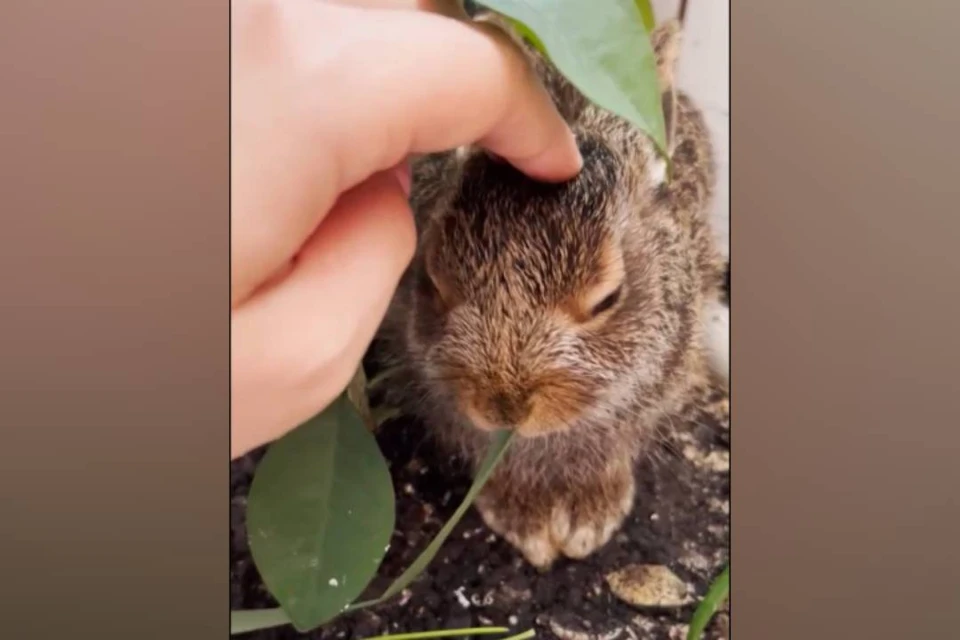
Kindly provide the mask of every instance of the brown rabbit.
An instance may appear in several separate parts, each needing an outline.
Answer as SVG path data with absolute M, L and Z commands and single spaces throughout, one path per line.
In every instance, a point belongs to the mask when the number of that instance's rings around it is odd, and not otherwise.
M 702 324 L 704 309 L 718 297 L 724 268 L 707 225 L 706 212 L 714 177 L 712 152 L 702 116 L 686 96 L 673 91 L 673 70 L 679 35 L 678 24 L 670 21 L 653 33 L 675 170 L 670 180 L 650 140 L 626 121 L 592 105 L 529 47 L 531 61 L 577 136 L 585 162 L 581 175 L 561 185 L 538 183 L 476 149 L 423 157 L 415 167 L 412 200 L 421 237 L 417 254 L 399 288 L 381 332 L 388 366 L 400 367 L 390 391 L 405 411 L 420 417 L 440 442 L 478 463 L 495 429 L 514 429 L 518 436 L 475 503 L 488 526 L 518 548 L 533 565 L 546 569 L 560 554 L 581 559 L 606 543 L 632 508 L 634 497 L 633 465 L 660 425 L 676 416 L 713 382 Z

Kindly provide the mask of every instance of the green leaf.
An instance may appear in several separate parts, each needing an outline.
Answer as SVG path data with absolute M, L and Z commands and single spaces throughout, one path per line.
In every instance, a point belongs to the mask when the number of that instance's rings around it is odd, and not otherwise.
M 271 609 L 243 610 L 231 610 L 230 634 L 235 635 L 263 629 L 285 625 L 290 623 L 289 617 L 279 608 Z
M 727 566 L 715 580 L 695 612 L 688 631 L 687 640 L 699 640 L 710 621 L 729 593 L 729 566 Z
M 365 588 L 381 563 L 393 530 L 395 503 L 389 471 L 375 440 L 344 393 L 328 409 L 274 443 L 259 464 L 250 491 L 247 512 L 247 527 L 251 554 L 264 583 L 298 630 L 309 631 L 342 612 Z
M 652 138 L 662 152 L 666 150 L 666 132 L 658 83 L 655 57 L 638 0 L 480 0 L 480 4 L 511 19 L 522 34 L 535 34 L 533 41 L 548 57 L 557 69 L 592 102 L 626 119 Z
M 460 505 L 438 534 L 417 558 L 390 586 L 379 598 L 353 605 L 350 610 L 366 607 L 385 601 L 399 593 L 420 574 L 434 557 L 485 484 L 505 452 L 513 435 L 513 431 L 500 431 L 493 436 L 490 446 L 482 463 L 476 472 L 474 481 Z

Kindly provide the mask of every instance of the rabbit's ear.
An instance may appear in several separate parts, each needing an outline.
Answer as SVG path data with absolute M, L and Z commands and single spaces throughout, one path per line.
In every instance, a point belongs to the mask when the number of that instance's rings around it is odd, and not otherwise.
M 651 34 L 651 40 L 656 62 L 658 81 L 664 115 L 668 154 L 672 155 L 675 142 L 676 114 L 676 70 L 680 49 L 682 32 L 680 21 L 672 19 L 656 27 Z

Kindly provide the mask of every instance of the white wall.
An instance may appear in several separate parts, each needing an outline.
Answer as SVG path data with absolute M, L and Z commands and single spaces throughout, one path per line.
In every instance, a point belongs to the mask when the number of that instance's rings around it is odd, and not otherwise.
M 718 167 L 717 193 L 713 209 L 714 227 L 725 255 L 729 255 L 729 81 L 729 2 L 725 0 L 688 0 L 683 46 L 679 62 L 678 83 L 703 109 L 714 138 Z M 651 0 L 658 22 L 675 16 L 679 5 L 678 0 Z

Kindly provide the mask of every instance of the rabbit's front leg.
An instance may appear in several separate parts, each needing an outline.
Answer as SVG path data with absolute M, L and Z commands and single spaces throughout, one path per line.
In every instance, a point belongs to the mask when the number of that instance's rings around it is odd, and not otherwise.
M 602 468 L 576 471 L 577 460 L 554 461 L 563 472 L 548 473 L 532 477 L 526 473 L 504 470 L 495 472 L 476 501 L 476 505 L 487 526 L 520 551 L 529 563 L 540 569 L 547 569 L 561 555 L 576 559 L 585 558 L 608 542 L 632 509 L 635 487 L 630 456 L 617 451 Z

